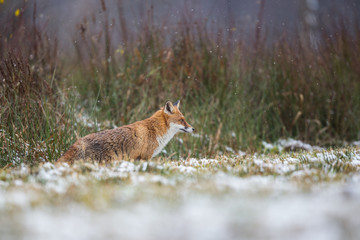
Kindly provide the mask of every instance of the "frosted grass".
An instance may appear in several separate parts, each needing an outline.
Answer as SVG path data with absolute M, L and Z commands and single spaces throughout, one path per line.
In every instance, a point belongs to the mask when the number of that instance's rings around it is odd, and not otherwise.
M 65 164 L 57 165 L 46 163 L 36 168 L 30 168 L 24 165 L 16 169 L 2 170 L 0 176 L 0 235 L 5 239 L 199 239 L 356 239 L 360 232 L 360 149 L 353 148 L 272 155 L 243 155 L 235 157 L 220 156 L 213 159 L 193 159 L 170 161 L 163 159 L 154 159 L 148 162 L 138 161 L 122 161 L 104 165 L 88 163 L 79 163 L 72 166 Z

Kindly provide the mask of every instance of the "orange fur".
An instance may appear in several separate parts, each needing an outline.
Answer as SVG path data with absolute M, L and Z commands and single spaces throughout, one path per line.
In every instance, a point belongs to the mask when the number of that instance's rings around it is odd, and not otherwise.
M 160 151 L 158 147 L 163 148 L 176 131 L 192 132 L 194 129 L 185 121 L 184 117 L 178 108 L 179 104 L 175 105 L 168 101 L 165 106 L 159 110 L 149 118 L 127 125 L 112 129 L 90 134 L 77 140 L 62 157 L 57 160 L 57 162 L 64 162 L 73 163 L 78 160 L 90 161 L 107 162 L 112 160 L 133 159 L 150 159 L 154 154 L 155 150 Z M 168 136 L 164 144 L 162 137 Z M 170 129 L 173 134 L 169 134 Z M 183 128 L 178 130 L 176 128 Z

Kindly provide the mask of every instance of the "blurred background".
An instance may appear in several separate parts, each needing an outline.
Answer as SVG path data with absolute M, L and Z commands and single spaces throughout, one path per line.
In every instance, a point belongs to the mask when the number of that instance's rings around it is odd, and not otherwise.
M 268 41 L 277 40 L 277 36 L 285 32 L 292 36 L 299 31 L 306 31 L 312 34 L 315 42 L 318 34 L 336 23 L 339 24 L 344 17 L 352 24 L 358 23 L 360 7 L 356 0 L 336 0 L 332 1 L 318 0 L 289 1 L 283 0 L 244 0 L 238 1 L 232 0 L 208 1 L 204 0 L 190 1 L 186 0 L 178 1 L 161 0 L 155 1 L 119 1 L 111 0 L 105 2 L 107 9 L 107 15 L 114 25 L 118 25 L 122 21 L 126 21 L 128 29 L 127 34 L 135 34 L 141 30 L 141 26 L 147 23 L 149 9 L 153 13 L 153 24 L 157 27 L 161 27 L 165 30 L 173 31 L 184 18 L 195 21 L 206 21 L 206 27 L 216 33 L 220 30 L 231 32 L 235 42 L 240 38 L 254 41 L 254 31 L 260 19 L 262 31 L 266 32 Z M 102 14 L 100 0 L 79 0 L 75 2 L 68 0 L 61 1 L 49 0 L 26 1 L 26 6 L 21 0 L 15 1 L 9 1 L 3 0 L 1 8 L 1 25 L 6 26 L 8 14 L 14 14 L 17 9 L 23 14 L 27 25 L 30 26 L 33 18 L 34 3 L 37 3 L 37 22 L 46 22 L 47 32 L 58 39 L 63 47 L 70 47 L 69 42 L 76 31 L 75 26 L 85 18 L 98 17 Z M 118 43 L 125 44 L 123 40 L 125 33 L 118 30 L 114 35 Z M 101 24 L 101 18 L 95 24 Z M 355 26 L 347 26 L 351 28 Z
M 293 1 L 282 0 L 164 1 L 86 0 L 70 1 L 40 0 L 14 1 L 0 0 L 0 76 L 2 80 L 0 89 L 1 117 L 1 155 L 5 165 L 11 160 L 16 164 L 23 162 L 54 161 L 75 139 L 88 133 L 118 126 L 148 117 L 168 100 L 182 99 L 182 110 L 188 121 L 200 131 L 191 136 L 179 135 L 177 140 L 172 142 L 163 155 L 168 157 L 172 152 L 174 158 L 181 156 L 211 156 L 224 153 L 236 154 L 240 151 L 262 151 L 262 141 L 273 142 L 283 138 L 294 138 L 313 144 L 324 146 L 345 145 L 360 138 L 360 126 L 358 122 L 360 115 L 360 14 L 360 4 L 355 0 L 315 0 Z

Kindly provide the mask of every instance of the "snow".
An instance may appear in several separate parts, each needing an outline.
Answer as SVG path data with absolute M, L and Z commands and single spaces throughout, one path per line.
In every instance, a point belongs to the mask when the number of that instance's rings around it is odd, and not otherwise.
M 360 166 L 360 160 L 352 160 L 351 163 L 353 166 Z
M 287 158 L 286 157 L 285 161 L 291 163 L 298 163 L 301 161 L 299 159 L 291 157 Z
M 173 167 L 173 169 L 177 169 L 182 173 L 192 173 L 196 171 L 197 170 L 193 167 L 183 166 L 176 166 L 178 167 Z
M 310 151 L 321 151 L 324 149 L 323 148 L 316 146 L 312 146 L 309 144 L 304 143 L 301 141 L 290 138 L 286 139 L 280 139 L 274 143 L 273 144 L 263 141 L 262 143 L 265 150 L 270 150 L 278 149 L 279 152 L 286 151 L 293 151 L 297 150 Z
M 227 146 L 225 146 L 225 149 L 226 151 L 231 153 L 235 153 L 235 152 L 231 147 Z
M 259 166 L 261 170 L 261 172 L 265 172 L 265 170 L 269 170 L 275 172 L 273 173 L 282 174 L 286 174 L 286 173 L 294 171 L 296 167 L 295 165 L 289 165 L 287 160 L 280 161 L 279 159 L 268 160 L 264 159 L 255 158 L 254 161 L 255 165 Z M 293 159 L 291 158 L 290 158 L 288 159 Z
M 244 156 L 246 155 L 246 153 L 240 150 L 237 152 L 237 157 Z
M 97 211 L 90 211 L 84 206 L 72 204 L 64 210 L 56 210 L 49 208 L 26 209 L 21 215 L 21 221 L 24 237 L 31 239 L 181 239 L 310 239 L 352 239 L 347 236 L 356 236 L 360 222 L 358 217 L 360 204 L 359 199 L 359 187 L 353 186 L 347 186 L 352 197 L 347 199 L 344 194 L 344 187 L 324 188 L 313 194 L 299 195 L 298 190 L 293 185 L 294 190 L 273 178 L 253 177 L 249 179 L 236 178 L 232 179 L 226 178 L 218 181 L 218 185 L 227 184 L 231 189 L 235 189 L 235 193 L 226 194 L 222 197 L 200 196 L 191 194 L 174 204 L 149 199 L 143 202 Z M 260 190 L 262 198 L 253 197 Z M 8 232 L 16 230 L 11 228 Z
M 179 163 L 184 165 L 187 166 L 194 166 L 192 167 L 205 166 L 211 164 L 215 164 L 219 163 L 219 161 L 215 159 L 209 159 L 203 158 L 199 159 L 193 158 L 191 158 L 186 161 L 179 161 Z
M 264 148 L 267 150 L 271 150 L 275 148 L 273 144 L 268 143 L 264 141 L 262 143 Z
M 172 161 L 156 159 L 151 161 L 119 161 L 104 165 L 89 163 L 79 163 L 74 165 L 45 163 L 35 169 L 30 169 L 26 164 L 14 169 L 8 169 L 0 181 L 0 233 L 3 239 L 159 239 L 329 239 L 355 239 L 360 233 L 360 152 L 356 147 L 349 151 L 345 149 L 275 155 L 249 154 L 235 158 L 222 156 L 215 159 L 207 158 L 191 158 L 184 160 Z M 329 171 L 334 165 L 342 163 L 350 173 Z

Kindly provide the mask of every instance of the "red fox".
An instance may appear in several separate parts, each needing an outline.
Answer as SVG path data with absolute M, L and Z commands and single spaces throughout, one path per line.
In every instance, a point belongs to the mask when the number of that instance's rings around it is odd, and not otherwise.
M 78 160 L 90 161 L 107 162 L 112 160 L 133 159 L 142 159 L 147 160 L 159 154 L 176 133 L 181 132 L 190 133 L 195 130 L 192 126 L 188 124 L 179 109 L 180 105 L 180 100 L 173 104 L 169 101 L 159 110 L 149 118 L 147 119 L 113 129 L 90 134 L 77 140 L 62 157 L 57 160 L 57 162 L 67 162 L 71 164 Z

